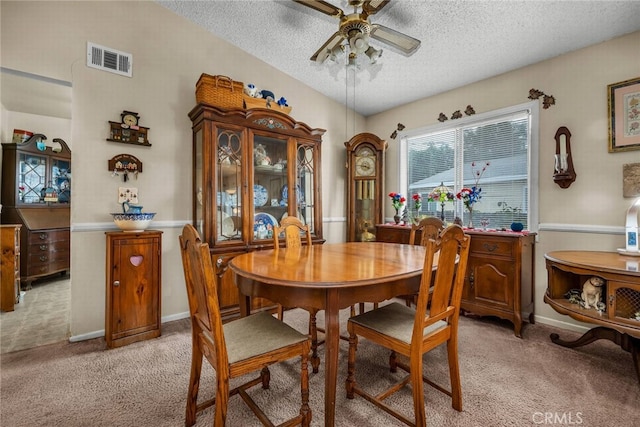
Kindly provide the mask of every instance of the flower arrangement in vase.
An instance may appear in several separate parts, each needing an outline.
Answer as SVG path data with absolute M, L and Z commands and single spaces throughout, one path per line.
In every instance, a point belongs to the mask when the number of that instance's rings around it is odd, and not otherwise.
M 388 194 L 391 199 L 392 204 L 395 210 L 394 220 L 396 224 L 399 224 L 401 219 L 400 214 L 400 210 L 404 205 L 405 201 L 406 203 L 406 198 L 400 194 L 398 193 L 392 192 Z
M 479 185 L 480 179 L 490 164 L 487 161 L 481 169 L 476 169 L 476 162 L 472 162 L 471 165 L 475 183 L 471 188 L 463 187 L 456 195 L 456 199 L 462 200 L 469 213 L 469 217 L 468 228 L 473 228 L 472 218 L 473 214 L 473 207 L 482 197 L 482 190 Z

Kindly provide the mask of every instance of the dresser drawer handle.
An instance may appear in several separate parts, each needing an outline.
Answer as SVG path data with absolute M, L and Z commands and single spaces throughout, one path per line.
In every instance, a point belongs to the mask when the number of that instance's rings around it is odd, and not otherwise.
M 47 234 L 45 233 L 41 233 L 40 235 L 39 233 L 39 238 L 40 240 L 44 240 L 47 239 Z
M 48 249 L 48 245 L 44 244 L 43 244 L 39 246 L 39 249 L 42 251 L 44 251 Z
M 43 255 L 39 257 L 39 260 L 43 262 L 46 261 L 47 261 L 48 258 L 46 258 L 48 257 Z
M 487 243 L 483 243 L 483 248 L 488 251 L 491 252 L 496 251 L 494 250 L 498 249 L 498 245 L 494 244 L 491 245 Z

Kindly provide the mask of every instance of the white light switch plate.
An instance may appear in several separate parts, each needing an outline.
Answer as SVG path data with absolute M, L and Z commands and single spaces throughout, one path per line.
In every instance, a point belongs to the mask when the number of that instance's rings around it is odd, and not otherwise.
M 126 202 L 136 204 L 138 203 L 138 189 L 130 187 L 119 187 L 118 199 L 118 203 L 122 203 Z

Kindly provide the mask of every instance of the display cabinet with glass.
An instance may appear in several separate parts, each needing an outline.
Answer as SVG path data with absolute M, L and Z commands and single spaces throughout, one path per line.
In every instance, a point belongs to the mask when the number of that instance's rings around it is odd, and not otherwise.
M 239 316 L 237 288 L 225 266 L 232 257 L 245 252 L 273 247 L 273 229 L 285 216 L 294 215 L 310 226 L 314 244 L 323 243 L 320 164 L 320 146 L 324 130 L 312 128 L 301 122 L 297 122 L 286 114 L 266 109 L 238 110 L 225 110 L 206 104 L 199 104 L 189 114 L 193 124 L 194 182 L 194 223 L 204 241 L 208 242 L 220 279 L 220 304 L 225 318 Z
M 70 267 L 70 214 L 71 192 L 71 152 L 64 140 L 57 138 L 48 143 L 45 135 L 35 134 L 23 143 L 3 143 L 2 176 L 2 223 L 21 224 L 20 246 L 21 250 L 20 263 L 20 278 L 24 287 L 28 288 L 33 280 L 59 272 L 66 273 Z

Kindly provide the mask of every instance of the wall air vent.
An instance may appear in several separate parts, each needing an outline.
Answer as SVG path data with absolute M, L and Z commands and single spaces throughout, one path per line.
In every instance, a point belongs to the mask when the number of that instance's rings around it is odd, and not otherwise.
M 88 42 L 87 45 L 87 66 L 125 76 L 132 77 L 132 54 L 123 52 L 110 48 L 98 45 L 94 43 Z

